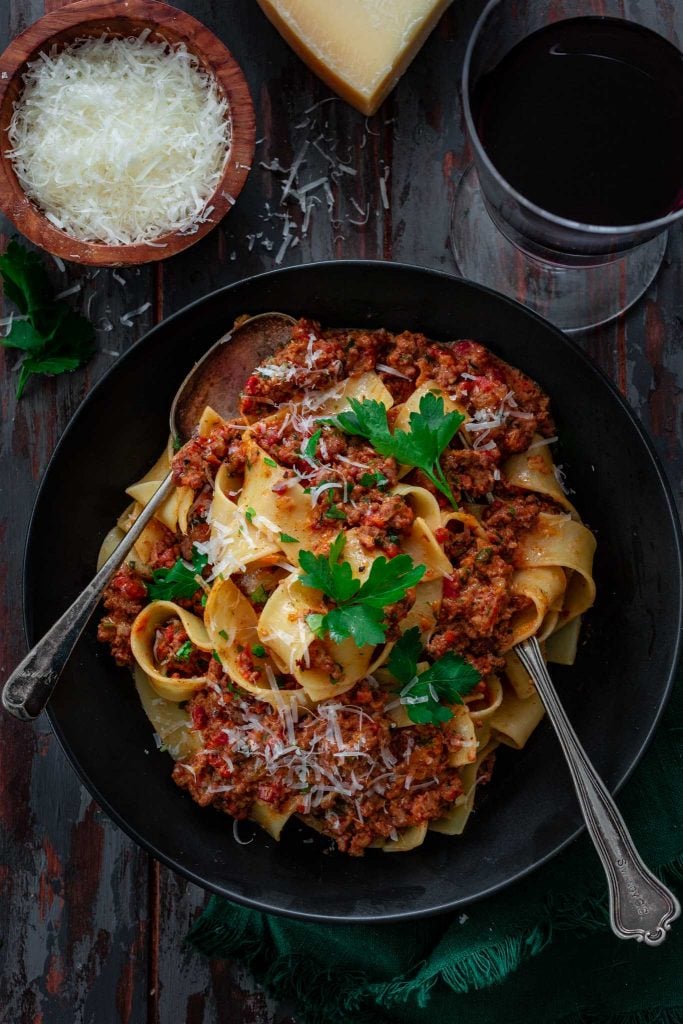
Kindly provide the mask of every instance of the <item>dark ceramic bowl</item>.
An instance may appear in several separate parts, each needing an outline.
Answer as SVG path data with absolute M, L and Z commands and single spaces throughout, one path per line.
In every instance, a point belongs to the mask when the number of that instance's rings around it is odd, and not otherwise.
M 592 760 L 612 791 L 624 782 L 648 744 L 665 701 L 676 665 L 681 623 L 681 538 L 671 496 L 652 446 L 621 396 L 572 341 L 523 307 L 481 287 L 436 272 L 386 263 L 340 262 L 295 267 L 256 277 L 215 292 L 162 323 L 122 357 L 81 406 L 58 446 L 38 495 L 28 540 L 25 573 L 26 630 L 33 643 L 92 577 L 100 541 L 126 503 L 124 488 L 147 469 L 166 441 L 170 399 L 191 365 L 240 313 L 274 310 L 311 315 L 326 324 L 420 330 L 437 339 L 475 338 L 538 380 L 551 396 L 561 439 L 560 455 L 583 517 L 597 534 L 597 604 L 588 617 L 575 667 L 552 669 L 570 716 Z M 96 642 L 94 620 L 80 641 L 49 706 L 50 719 L 70 761 L 95 799 L 131 837 L 168 865 L 208 889 L 265 910 L 330 921 L 388 920 L 429 914 L 468 903 L 513 882 L 556 854 L 582 827 L 567 769 L 549 725 L 542 724 L 522 753 L 504 751 L 462 838 L 431 834 L 417 851 L 395 856 L 372 851 L 361 859 L 326 853 L 308 830 L 290 825 L 279 845 L 255 827 L 251 845 L 236 845 L 229 817 L 199 807 L 172 783 L 170 756 L 155 751 L 150 729 L 127 671 L 116 668 L 105 649 Z

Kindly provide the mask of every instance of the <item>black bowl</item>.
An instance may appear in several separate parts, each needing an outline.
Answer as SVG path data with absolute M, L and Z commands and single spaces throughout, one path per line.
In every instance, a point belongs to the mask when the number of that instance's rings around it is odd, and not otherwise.
M 100 541 L 126 502 L 123 488 L 146 470 L 166 442 L 168 409 L 176 389 L 191 365 L 240 313 L 273 310 L 312 315 L 326 324 L 420 330 L 437 339 L 475 338 L 539 381 L 552 398 L 561 440 L 560 455 L 583 517 L 597 534 L 597 605 L 589 615 L 575 667 L 552 670 L 570 716 L 595 765 L 612 791 L 622 784 L 646 748 L 665 701 L 676 664 L 681 622 L 681 538 L 671 496 L 652 446 L 618 392 L 572 341 L 525 308 L 488 290 L 441 273 L 393 264 L 353 261 L 302 266 L 262 275 L 213 293 L 159 325 L 117 362 L 76 413 L 54 454 L 36 502 L 27 545 L 25 585 L 27 632 L 34 643 L 92 576 Z M 556 854 L 580 829 L 581 821 L 566 767 L 549 726 L 543 723 L 522 753 L 502 752 L 492 781 L 460 839 L 431 834 L 420 849 L 400 856 L 371 852 L 359 860 L 331 853 L 307 830 L 290 825 L 279 845 L 255 827 L 250 846 L 235 843 L 229 817 L 199 807 L 172 783 L 170 756 L 157 752 L 128 672 L 115 667 L 106 650 L 96 642 L 94 620 L 81 640 L 49 705 L 50 720 L 70 761 L 95 799 L 128 834 L 162 861 L 207 889 L 265 910 L 330 921 L 386 920 L 424 915 L 459 906 L 505 886 Z

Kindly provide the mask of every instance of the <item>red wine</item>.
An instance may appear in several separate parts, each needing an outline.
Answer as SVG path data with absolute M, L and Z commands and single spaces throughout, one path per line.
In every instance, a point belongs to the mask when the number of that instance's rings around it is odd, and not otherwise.
M 539 30 L 520 42 L 476 86 L 472 102 L 478 134 L 494 166 L 513 188 L 540 207 L 559 216 L 589 224 L 615 226 L 642 223 L 665 215 L 683 205 L 683 54 L 664 38 L 631 22 L 614 18 L 583 17 L 561 21 Z

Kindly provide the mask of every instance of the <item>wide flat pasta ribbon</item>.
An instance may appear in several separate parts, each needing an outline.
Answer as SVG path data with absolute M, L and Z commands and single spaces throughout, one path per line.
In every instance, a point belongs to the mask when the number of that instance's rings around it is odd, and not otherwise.
M 143 477 L 126 489 L 126 493 L 143 508 L 148 504 L 170 471 L 173 448 L 170 437 L 167 447 L 157 461 Z M 187 515 L 194 499 L 194 493 L 190 487 L 176 487 L 155 513 L 155 518 L 173 532 L 180 528 L 183 533 L 187 533 Z
M 259 699 L 267 702 L 280 709 L 294 699 L 297 703 L 306 703 L 306 695 L 301 691 L 281 690 L 277 687 L 276 676 L 277 663 L 266 657 L 252 659 L 256 678 L 251 678 L 251 671 L 248 675 L 240 658 L 242 652 L 250 649 L 259 639 L 259 617 L 250 602 L 231 580 L 226 579 L 217 582 L 212 588 L 205 610 L 205 622 L 208 635 L 225 671 L 237 685 Z
M 141 610 L 131 626 L 131 649 L 137 663 L 146 675 L 151 685 L 160 696 L 171 701 L 183 701 L 189 699 L 193 694 L 207 685 L 207 675 L 185 678 L 170 678 L 160 671 L 154 655 L 154 649 L 157 630 L 171 619 L 179 619 L 193 646 L 202 651 L 211 653 L 212 645 L 204 624 L 198 617 L 170 601 L 154 601 Z
M 537 526 L 522 537 L 517 552 L 518 565 L 526 568 L 560 566 L 567 571 L 568 579 L 565 597 L 557 625 L 562 627 L 593 605 L 595 599 L 596 589 L 592 573 L 593 559 L 596 548 L 595 536 L 582 524 L 566 516 L 541 513 L 538 517 Z
M 543 495 L 553 500 L 568 511 L 574 520 L 581 521 L 577 511 L 564 492 L 556 475 L 556 468 L 549 447 L 539 435 L 534 435 L 532 443 L 538 445 L 521 453 L 510 456 L 501 467 L 501 475 L 511 485 Z
M 278 553 L 280 549 L 270 534 L 258 527 L 251 514 L 247 515 L 244 507 L 233 501 L 230 492 L 234 490 L 234 481 L 223 464 L 216 475 L 214 493 L 210 511 L 210 540 L 197 546 L 208 554 L 213 576 L 222 575 L 228 576 L 236 572 L 244 571 L 249 564 Z
M 463 793 L 458 796 L 450 810 L 442 817 L 430 822 L 428 828 L 432 831 L 452 836 L 462 834 L 474 805 L 479 770 L 482 762 L 495 748 L 497 744 L 495 741 L 489 743 L 478 751 L 475 761 L 460 768 L 459 772 L 463 787 Z
M 296 577 L 291 576 L 281 582 L 269 598 L 258 621 L 258 634 L 261 641 L 267 647 L 280 670 L 293 676 L 313 701 L 321 701 L 345 692 L 366 676 L 380 661 L 373 646 L 358 647 L 351 638 L 335 644 L 328 636 L 321 641 L 326 653 L 341 670 L 340 677 L 332 681 L 328 671 L 313 666 L 309 651 L 315 637 L 306 620 L 310 613 L 324 613 L 326 608 L 319 593 L 299 582 Z
M 140 666 L 136 665 L 134 671 L 135 685 L 144 710 L 152 725 L 173 759 L 177 761 L 191 758 L 202 747 L 202 735 L 192 727 L 191 717 L 187 709 L 174 700 L 169 700 L 161 697 L 151 683 L 150 679 Z

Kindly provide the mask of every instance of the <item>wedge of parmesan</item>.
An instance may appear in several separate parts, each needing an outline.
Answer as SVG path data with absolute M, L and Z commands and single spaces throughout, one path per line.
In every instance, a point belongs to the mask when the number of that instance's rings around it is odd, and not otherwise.
M 450 0 L 258 0 L 260 7 L 295 51 L 323 81 L 364 114 L 373 114 L 393 88 L 435 26 Z

